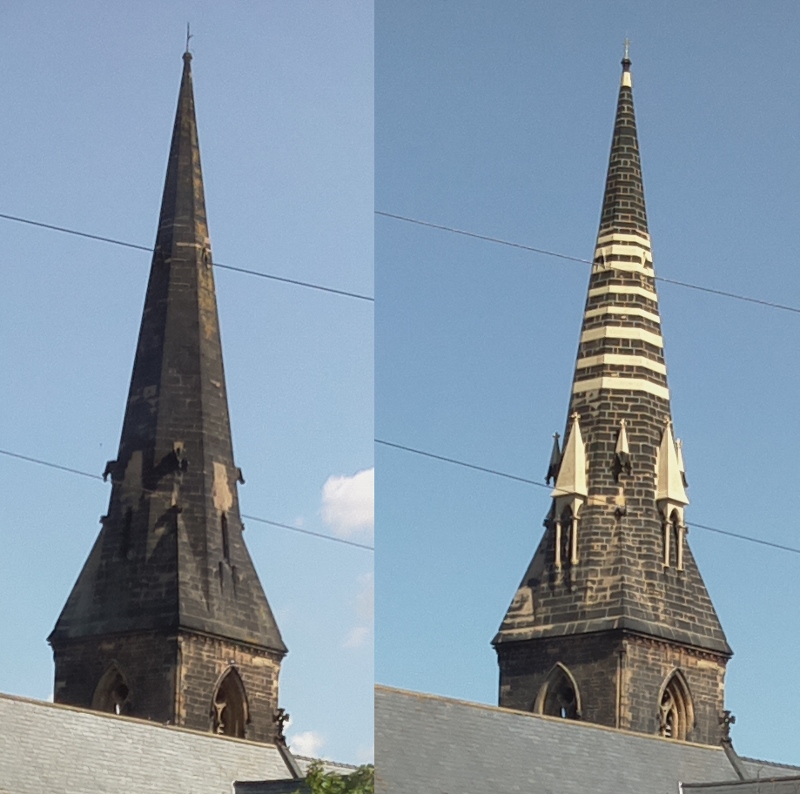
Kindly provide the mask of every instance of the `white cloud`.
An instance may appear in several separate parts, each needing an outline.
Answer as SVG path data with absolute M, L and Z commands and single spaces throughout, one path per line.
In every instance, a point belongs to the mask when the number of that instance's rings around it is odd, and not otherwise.
M 349 631 L 342 646 L 345 648 L 357 648 L 363 646 L 369 637 L 370 631 L 368 626 L 356 626 Z
M 356 603 L 357 613 L 360 619 L 366 623 L 372 624 L 374 616 L 374 574 L 371 572 L 361 575 L 358 579 L 361 589 L 356 598 Z
M 328 478 L 322 488 L 322 517 L 325 523 L 332 528 L 336 536 L 348 538 L 360 534 L 371 537 L 374 526 L 374 468 L 357 472 L 354 476 L 335 475 Z
M 317 757 L 320 749 L 324 744 L 324 740 L 322 736 L 314 731 L 310 730 L 299 733 L 293 736 L 289 737 L 289 743 L 290 749 L 293 754 L 304 756 Z

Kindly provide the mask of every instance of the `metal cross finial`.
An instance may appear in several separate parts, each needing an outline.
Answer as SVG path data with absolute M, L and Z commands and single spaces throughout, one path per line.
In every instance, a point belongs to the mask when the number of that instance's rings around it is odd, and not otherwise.
M 192 38 L 192 34 L 190 32 L 190 24 L 191 23 L 187 22 L 186 31 L 186 48 L 185 50 L 188 54 L 189 50 L 189 46 L 190 40 Z
M 630 60 L 629 55 L 630 41 L 627 37 L 624 41 L 624 60 Z
M 737 720 L 730 710 L 723 710 L 719 718 L 719 723 L 721 727 L 722 736 L 721 741 L 725 744 L 731 744 L 731 727 Z

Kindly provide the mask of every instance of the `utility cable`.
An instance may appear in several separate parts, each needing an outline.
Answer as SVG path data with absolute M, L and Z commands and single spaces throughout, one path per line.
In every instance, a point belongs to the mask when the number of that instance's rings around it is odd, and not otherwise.
M 293 531 L 342 544 L 373 551 L 375 547 L 353 541 L 274 521 L 251 515 L 241 514 L 242 518 L 264 524 Z M 20 454 L 0 448 L 0 455 L 40 465 L 57 470 L 81 476 L 95 480 L 103 480 L 102 476 L 89 472 L 57 464 L 44 460 Z
M 494 475 L 506 479 L 554 491 L 553 487 L 542 482 L 522 477 L 495 469 L 481 466 L 454 458 L 436 454 L 419 449 L 375 438 L 374 442 L 380 445 L 411 453 L 428 458 L 456 465 L 464 468 Z M 725 536 L 747 541 L 800 555 L 800 548 L 788 546 L 754 537 L 741 534 L 702 524 L 691 522 L 686 522 L 687 526 L 716 533 Z
M 582 264 L 594 265 L 594 261 L 523 244 L 507 240 L 413 218 L 376 210 L 374 214 L 380 216 L 472 238 L 518 249 Z M 800 307 L 777 303 L 700 285 L 655 275 L 654 280 L 694 290 L 768 307 L 800 314 Z M 613 270 L 613 264 L 606 266 Z
M 578 263 L 593 265 L 591 260 L 456 228 L 396 214 L 375 210 L 375 215 L 418 225 L 535 253 Z M 374 303 L 375 297 L 363 294 L 253 270 L 217 262 L 213 262 L 214 267 L 266 279 Z M 654 280 L 680 287 L 794 313 L 800 313 L 800 307 L 791 306 L 692 283 L 656 275 Z M 0 218 L 37 227 L 151 253 L 153 248 L 120 240 L 8 214 L 0 213 Z
M 374 547 L 366 544 L 316 532 L 302 528 L 277 522 L 246 514 L 241 514 L 243 518 L 268 525 L 285 529 L 337 542 L 343 544 L 372 551 L 374 551 Z
M 371 296 L 312 283 L 225 264 L 212 262 L 216 268 L 222 269 L 298 286 L 374 303 L 374 298 Z M 0 213 L 0 218 L 37 227 L 133 249 L 153 253 L 153 248 L 120 240 L 114 238 L 103 236 L 11 215 Z

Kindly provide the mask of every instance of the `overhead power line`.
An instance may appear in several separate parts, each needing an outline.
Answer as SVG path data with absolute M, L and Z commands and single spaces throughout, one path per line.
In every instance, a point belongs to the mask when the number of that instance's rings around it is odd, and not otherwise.
M 346 545 L 373 551 L 375 547 L 354 541 L 274 521 L 251 515 L 242 514 L 242 518 L 264 524 L 335 542 Z M 20 460 L 96 480 L 102 481 L 103 477 L 97 474 L 65 466 L 41 459 L 16 453 L 5 449 L 0 449 L 0 454 L 10 458 Z
M 32 457 L 6 450 L 0 449 L 0 454 L 20 460 L 33 463 L 66 472 L 97 480 L 102 480 L 101 476 L 96 474 L 64 466 Z
M 515 475 L 499 470 L 478 465 L 458 459 L 399 444 L 376 438 L 374 442 L 380 445 L 414 454 L 435 460 L 452 464 L 464 468 L 494 475 L 506 479 L 554 491 L 553 487 L 543 482 Z M 800 548 L 789 546 L 702 524 L 691 522 L 686 522 L 687 526 L 781 550 L 793 553 L 800 554 Z
M 539 254 L 590 266 L 594 264 L 592 260 L 586 259 L 478 233 L 438 224 L 423 220 L 376 210 L 374 214 L 380 216 L 442 231 Z M 777 303 L 740 294 L 656 275 L 655 280 L 665 283 L 710 294 L 742 301 L 767 307 L 800 314 L 800 307 Z M 613 265 L 607 266 L 613 269 Z
M 374 298 L 371 296 L 271 274 L 221 263 L 212 262 L 216 268 L 227 270 L 257 277 L 343 296 L 374 303 Z M 7 214 L 0 213 L 0 218 L 37 227 L 137 250 L 153 253 L 153 248 L 109 237 L 103 236 Z
M 268 525 L 285 529 L 316 537 L 367 550 L 374 551 L 374 547 L 369 545 L 346 539 L 320 533 L 298 527 L 277 522 L 246 514 L 241 514 L 243 518 Z

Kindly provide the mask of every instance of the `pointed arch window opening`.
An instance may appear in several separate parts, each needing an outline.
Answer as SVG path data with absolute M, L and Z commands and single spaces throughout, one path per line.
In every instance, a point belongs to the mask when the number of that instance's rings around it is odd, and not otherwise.
M 120 715 L 129 714 L 131 710 L 131 696 L 130 689 L 125 678 L 114 663 L 102 676 L 97 686 L 93 697 L 92 708 L 98 711 Z
M 659 735 L 665 738 L 681 740 L 686 740 L 693 726 L 694 719 L 692 699 L 685 680 L 678 670 L 670 676 L 662 690 L 659 705 Z
M 578 554 L 578 518 L 573 513 L 571 508 L 567 506 L 554 520 L 555 537 L 554 542 L 554 564 L 556 569 L 560 570 L 565 566 L 575 566 L 579 563 Z
M 664 569 L 674 567 L 678 573 L 684 571 L 684 554 L 686 529 L 679 511 L 675 508 L 663 524 L 663 531 L 664 553 L 663 565 Z
M 673 513 L 672 526 L 672 530 L 675 547 L 675 567 L 678 572 L 682 572 L 684 568 L 683 563 L 684 542 L 685 528 L 676 511 Z
M 219 682 L 212 699 L 211 718 L 211 729 L 214 734 L 242 738 L 246 737 L 246 727 L 249 720 L 249 709 L 244 685 L 236 669 L 231 667 Z
M 124 514 L 121 534 L 120 539 L 120 556 L 124 559 L 130 559 L 131 543 L 131 531 L 132 527 L 133 511 L 131 507 L 127 507 Z
M 228 522 L 226 513 L 222 512 L 220 517 L 221 539 L 223 558 L 226 563 L 230 564 L 230 540 Z
M 540 689 L 534 704 L 534 712 L 541 714 L 576 720 L 581 719 L 580 697 L 576 682 L 567 668 L 558 662 L 550 672 L 546 680 Z

